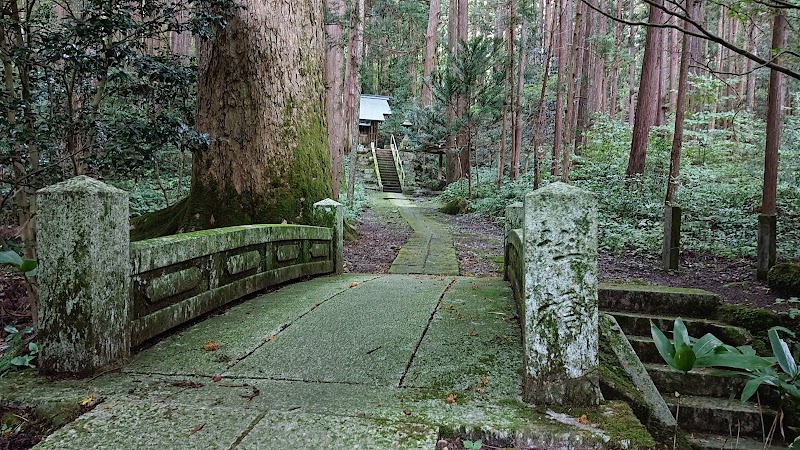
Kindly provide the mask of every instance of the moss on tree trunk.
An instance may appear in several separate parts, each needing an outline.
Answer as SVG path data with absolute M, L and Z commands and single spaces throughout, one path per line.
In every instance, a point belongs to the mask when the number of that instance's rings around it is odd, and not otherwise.
M 213 39 L 199 44 L 199 69 L 196 128 L 209 136 L 211 144 L 193 154 L 192 181 L 189 196 L 169 208 L 139 217 L 132 221 L 131 238 L 140 239 L 196 230 L 253 223 L 309 223 L 313 203 L 331 196 L 331 158 L 329 153 L 324 99 L 323 60 L 322 5 L 320 0 L 296 3 L 285 0 L 242 0 L 243 7 Z

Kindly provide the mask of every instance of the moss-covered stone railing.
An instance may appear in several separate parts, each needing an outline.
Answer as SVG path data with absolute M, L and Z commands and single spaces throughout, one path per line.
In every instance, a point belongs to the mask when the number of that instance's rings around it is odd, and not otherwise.
M 292 225 L 252 225 L 209 230 L 135 242 L 130 245 L 132 301 L 130 314 L 132 319 L 131 344 L 135 346 L 161 333 L 248 294 L 288 281 L 308 276 L 334 272 L 333 230 L 328 228 Z
M 599 363 L 598 345 L 597 248 L 596 204 L 592 194 L 562 183 L 554 183 L 526 195 L 524 203 L 511 204 L 506 210 L 505 249 L 505 276 L 511 283 L 517 302 L 522 331 L 524 368 L 523 381 L 523 399 L 529 402 L 559 405 L 595 405 L 601 400 L 597 372 Z
M 129 243 L 128 193 L 87 177 L 77 177 L 39 191 L 39 255 L 38 338 L 40 343 L 39 368 L 42 373 L 66 373 L 88 375 L 109 364 L 127 357 L 134 346 L 234 300 L 277 284 L 304 277 L 342 271 L 342 205 L 330 199 L 315 203 L 315 220 L 325 226 L 277 225 L 250 225 L 195 232 Z

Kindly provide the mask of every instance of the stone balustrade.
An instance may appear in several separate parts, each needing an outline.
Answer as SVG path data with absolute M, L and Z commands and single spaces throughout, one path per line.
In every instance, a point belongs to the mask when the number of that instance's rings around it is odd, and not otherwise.
M 315 203 L 315 221 L 325 226 L 277 225 L 249 225 L 194 232 L 129 243 L 128 196 L 125 192 L 88 177 L 82 176 L 39 190 L 39 259 L 38 338 L 40 343 L 39 370 L 44 373 L 67 373 L 86 375 L 129 356 L 132 347 L 223 305 L 275 285 L 303 277 L 342 271 L 342 205 L 330 199 Z
M 506 210 L 505 249 L 505 276 L 511 283 L 517 302 L 522 331 L 524 368 L 523 383 L 523 399 L 528 402 L 558 405 L 595 405 L 601 400 L 598 384 L 598 290 L 596 202 L 592 194 L 564 183 L 552 183 L 546 187 L 527 194 L 524 203 L 511 204 Z

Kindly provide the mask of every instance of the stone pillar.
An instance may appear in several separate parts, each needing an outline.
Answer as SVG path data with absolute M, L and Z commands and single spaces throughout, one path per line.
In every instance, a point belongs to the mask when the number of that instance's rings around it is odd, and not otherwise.
M 662 267 L 666 270 L 678 270 L 680 259 L 680 239 L 681 217 L 681 208 L 677 206 L 665 206 L 664 217 L 664 231 L 662 253 Z
M 333 228 L 334 253 L 333 254 L 335 273 L 339 274 L 343 273 L 343 218 L 344 208 L 342 204 L 334 200 L 328 198 L 315 203 L 314 207 L 317 217 L 318 223 L 322 226 Z
M 128 357 L 130 353 L 130 332 L 129 307 L 130 297 L 129 214 L 127 193 L 86 176 L 79 176 L 38 191 L 38 230 L 37 239 L 39 259 L 38 332 L 39 349 L 38 366 L 41 373 L 69 373 L 85 376 L 112 362 Z
M 760 280 L 766 280 L 770 268 L 776 264 L 776 215 L 771 215 L 759 214 L 758 219 L 757 248 L 757 278 Z
M 524 206 L 522 202 L 516 202 L 507 206 L 505 210 L 504 239 L 504 268 L 503 272 L 505 281 L 509 280 L 508 272 L 509 258 L 507 241 L 509 233 L 512 229 L 522 228 L 524 217 Z
M 523 237 L 524 244 L 524 316 L 523 331 L 524 361 L 523 398 L 526 402 L 559 405 L 596 405 L 602 398 L 598 385 L 598 300 L 596 199 L 590 193 L 558 181 L 525 196 Z

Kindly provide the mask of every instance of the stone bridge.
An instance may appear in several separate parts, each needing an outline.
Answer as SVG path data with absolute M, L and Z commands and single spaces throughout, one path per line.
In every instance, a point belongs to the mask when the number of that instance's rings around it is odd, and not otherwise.
M 403 250 L 391 274 L 342 274 L 342 206 L 329 200 L 316 204 L 319 226 L 259 225 L 197 232 L 129 244 L 127 194 L 84 176 L 40 191 L 40 299 L 39 306 L 40 373 L 72 374 L 94 378 L 47 381 L 29 371 L 13 375 L 0 385 L 0 396 L 14 402 L 53 405 L 56 410 L 95 407 L 47 438 L 37 449 L 212 448 L 433 449 L 440 438 L 473 438 L 498 446 L 556 449 L 650 448 L 655 444 L 624 402 L 603 402 L 598 386 L 598 290 L 596 266 L 596 230 L 593 199 L 583 191 L 558 183 L 529 195 L 524 203 L 508 208 L 506 256 L 507 279 L 460 277 L 452 266 L 453 249 L 440 249 L 442 229 L 416 213 L 402 197 L 395 202 L 415 229 L 410 244 L 427 250 L 421 262 Z

